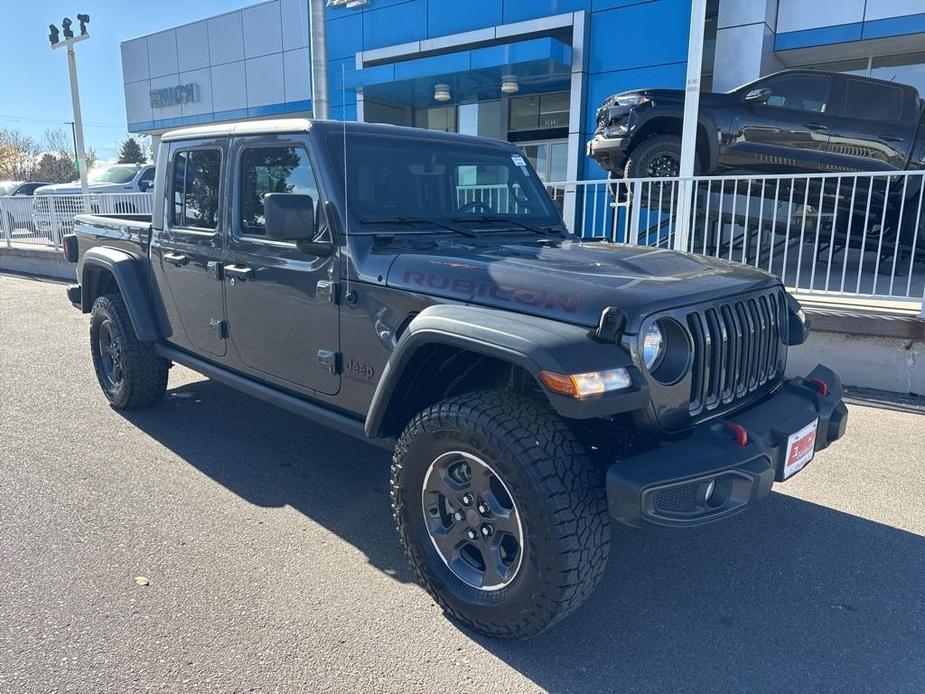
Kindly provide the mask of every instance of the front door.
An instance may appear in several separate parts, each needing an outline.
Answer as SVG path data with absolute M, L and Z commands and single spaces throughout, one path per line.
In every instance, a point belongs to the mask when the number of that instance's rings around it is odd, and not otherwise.
M 339 345 L 338 307 L 334 282 L 337 277 L 337 254 L 319 258 L 302 252 L 293 244 L 266 239 L 263 197 L 269 193 L 297 193 L 310 195 L 315 203 L 318 233 L 327 233 L 319 193 L 306 141 L 250 137 L 233 143 L 233 189 L 231 234 L 225 258 L 224 278 L 229 338 L 243 367 L 254 374 L 276 381 L 280 386 L 332 395 L 338 393 L 340 381 L 337 365 Z
M 167 162 L 167 192 L 163 233 L 156 234 L 152 246 L 152 263 L 170 325 L 170 341 L 196 352 L 214 356 L 223 356 L 226 351 L 223 292 L 220 274 L 224 245 L 221 230 L 221 163 L 226 145 L 219 141 L 209 143 L 184 141 L 171 144 Z
M 765 89 L 769 92 L 764 103 L 747 102 L 743 100 L 735 110 L 730 127 L 730 137 L 721 154 L 721 163 L 725 169 L 739 169 L 763 173 L 799 173 L 824 171 L 829 143 L 828 116 L 831 80 L 828 76 L 801 73 L 772 77 L 749 86 L 748 91 Z

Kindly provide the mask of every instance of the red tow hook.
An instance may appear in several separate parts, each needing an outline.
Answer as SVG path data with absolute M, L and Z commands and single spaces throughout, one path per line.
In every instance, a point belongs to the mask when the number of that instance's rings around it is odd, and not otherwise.
M 734 440 L 739 446 L 744 447 L 748 444 L 748 433 L 745 427 L 740 424 L 732 422 L 726 422 L 727 426 L 734 434 Z
M 815 386 L 817 390 L 823 397 L 827 397 L 829 394 L 829 388 L 826 382 L 821 379 L 817 378 L 813 378 L 808 381 Z

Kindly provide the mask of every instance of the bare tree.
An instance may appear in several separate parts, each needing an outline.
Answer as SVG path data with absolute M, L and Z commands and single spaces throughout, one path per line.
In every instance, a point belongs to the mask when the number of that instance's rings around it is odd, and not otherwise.
M 30 179 L 41 149 L 34 139 L 25 135 L 19 131 L 6 129 L 0 129 L 0 179 L 15 180 L 26 180 Z
M 45 151 L 73 158 L 74 150 L 72 135 L 62 128 L 50 128 L 45 130 L 43 137 L 43 143 Z

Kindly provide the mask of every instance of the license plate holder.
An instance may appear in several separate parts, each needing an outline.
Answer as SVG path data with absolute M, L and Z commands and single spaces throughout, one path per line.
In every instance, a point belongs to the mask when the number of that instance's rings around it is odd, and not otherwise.
M 796 432 L 788 436 L 786 452 L 782 466 L 782 479 L 786 480 L 801 470 L 814 458 L 816 438 L 818 430 L 818 417 Z

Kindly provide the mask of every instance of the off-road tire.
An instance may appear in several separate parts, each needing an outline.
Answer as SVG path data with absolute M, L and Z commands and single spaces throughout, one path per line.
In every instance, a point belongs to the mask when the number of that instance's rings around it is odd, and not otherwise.
M 649 168 L 653 161 L 666 154 L 676 156 L 680 165 L 681 147 L 681 137 L 671 134 L 657 134 L 646 138 L 629 152 L 624 171 L 624 178 L 650 178 L 654 177 Z M 699 157 L 695 157 L 694 168 L 694 175 L 698 175 L 702 172 Z
M 611 531 L 602 478 L 580 443 L 549 406 L 506 391 L 484 391 L 455 397 L 426 408 L 407 425 L 397 444 L 392 462 L 390 486 L 394 518 L 403 549 L 421 584 L 448 615 L 476 631 L 494 638 L 526 638 L 536 635 L 571 613 L 591 594 L 606 569 Z M 521 563 L 509 585 L 490 593 L 462 582 L 439 557 L 431 540 L 423 518 L 422 487 L 429 465 L 447 451 L 464 451 L 488 461 L 508 489 L 520 513 L 524 538 Z
M 166 390 L 170 362 L 157 355 L 152 343 L 142 342 L 137 339 L 122 297 L 118 294 L 109 294 L 97 298 L 93 305 L 90 320 L 90 337 L 91 353 L 96 374 L 102 390 L 113 407 L 120 410 L 138 408 L 150 405 L 162 398 Z M 122 379 L 115 387 L 107 380 L 103 365 L 103 356 L 100 350 L 100 328 L 107 320 L 113 343 L 119 347 Z

